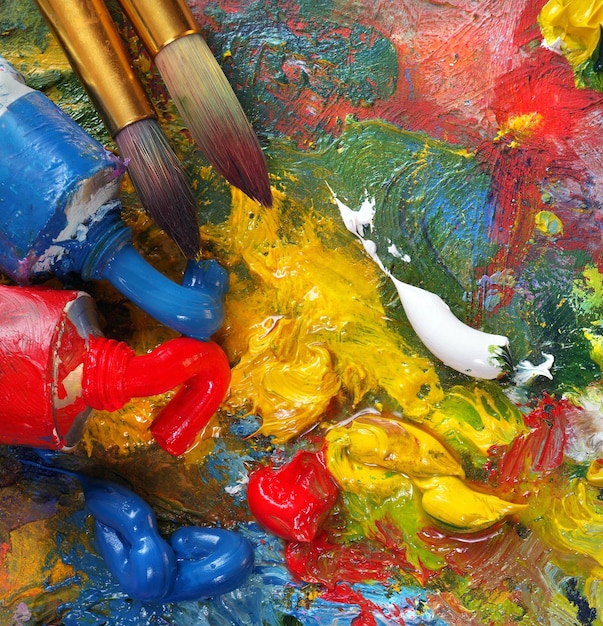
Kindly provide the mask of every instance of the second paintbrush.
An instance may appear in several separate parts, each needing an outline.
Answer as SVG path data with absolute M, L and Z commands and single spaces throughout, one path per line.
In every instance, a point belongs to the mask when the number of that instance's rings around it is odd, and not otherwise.
M 135 73 L 123 43 L 107 9 L 102 0 L 36 0 L 38 7 L 64 50 L 75 73 L 79 78 L 117 145 L 122 157 L 128 161 L 128 169 L 132 182 L 142 204 L 150 216 L 176 243 L 187 257 L 195 258 L 199 255 L 201 244 L 195 203 L 184 168 L 170 146 L 158 122 L 156 114 L 140 80 Z
M 185 0 L 118 0 L 149 54 L 153 59 L 177 108 L 201 151 L 218 172 L 232 184 L 265 206 L 273 205 L 266 161 L 258 140 L 229 82 L 200 33 L 200 29 Z

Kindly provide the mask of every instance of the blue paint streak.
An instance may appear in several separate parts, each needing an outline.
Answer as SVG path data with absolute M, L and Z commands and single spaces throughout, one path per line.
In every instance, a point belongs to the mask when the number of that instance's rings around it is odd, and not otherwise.
M 408 68 L 404 70 L 404 75 L 409 86 L 409 99 L 411 100 L 415 99 L 415 93 L 410 72 Z

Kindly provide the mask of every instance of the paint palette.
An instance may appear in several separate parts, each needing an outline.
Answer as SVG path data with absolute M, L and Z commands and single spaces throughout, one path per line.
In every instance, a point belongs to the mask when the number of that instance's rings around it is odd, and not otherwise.
M 147 427 L 172 397 L 171 393 L 132 401 L 118 412 L 93 412 L 81 443 L 70 452 L 52 456 L 51 463 L 99 477 L 124 479 L 152 508 L 165 536 L 186 525 L 233 529 L 254 546 L 255 570 L 239 589 L 207 600 L 167 603 L 132 602 L 110 575 L 95 546 L 92 524 L 77 480 L 21 463 L 32 451 L 3 447 L 0 456 L 0 622 L 12 624 L 251 624 L 255 625 L 466 624 L 603 624 L 601 471 L 603 400 L 600 384 L 603 361 L 602 135 L 603 85 L 599 48 L 603 3 L 574 0 L 436 3 L 413 0 L 361 2 L 188 0 L 210 46 L 234 88 L 265 149 L 275 204 L 266 210 L 226 183 L 196 150 L 157 73 L 114 2 L 109 4 L 157 107 L 161 124 L 190 175 L 200 218 L 203 256 L 217 260 L 230 274 L 225 323 L 214 338 L 227 352 L 232 370 L 230 393 L 189 453 L 172 458 L 155 444 Z M 0 7 L 0 53 L 94 137 L 114 147 L 31 0 L 16 0 Z M 429 349 L 430 327 L 418 333 L 391 278 L 439 296 L 460 324 L 508 340 L 508 350 L 490 353 L 502 375 L 486 380 L 446 365 Z M 125 341 L 142 354 L 175 335 L 104 283 L 72 285 L 90 292 L 99 306 L 105 335 Z M 127 178 L 119 194 L 138 249 L 168 276 L 177 279 L 186 265 L 178 250 L 143 213 Z M 260 477 L 272 482 L 268 522 L 260 515 L 267 502 L 247 499 Z M 308 503 L 305 521 L 279 508 L 291 492 Z M 359 229 L 354 236 L 343 219 L 342 204 Z

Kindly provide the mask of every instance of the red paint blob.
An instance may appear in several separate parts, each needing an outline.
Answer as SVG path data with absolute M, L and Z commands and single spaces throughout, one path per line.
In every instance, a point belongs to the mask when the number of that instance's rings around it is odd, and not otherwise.
M 303 451 L 296 454 L 289 463 L 278 469 L 267 467 L 262 468 L 250 475 L 247 493 L 250 510 L 259 523 L 276 535 L 285 539 L 308 542 L 315 537 L 336 501 L 339 491 L 338 487 L 328 471 L 321 454 Z

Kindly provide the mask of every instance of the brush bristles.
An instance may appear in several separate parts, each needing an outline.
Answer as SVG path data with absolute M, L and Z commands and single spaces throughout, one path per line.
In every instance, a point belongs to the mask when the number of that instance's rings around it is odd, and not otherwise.
M 245 193 L 265 206 L 272 206 L 272 197 L 265 158 L 258 140 L 235 94 L 220 67 L 200 34 L 191 34 L 175 40 L 160 50 L 155 59 L 156 64 L 172 98 L 200 150 L 220 174 Z
M 189 186 L 188 178 L 182 165 L 170 146 L 156 119 L 147 118 L 125 126 L 114 138 L 122 157 L 128 161 L 128 172 L 141 203 L 150 216 L 175 242 L 188 258 L 197 258 L 200 252 L 201 244 L 195 201 Z

